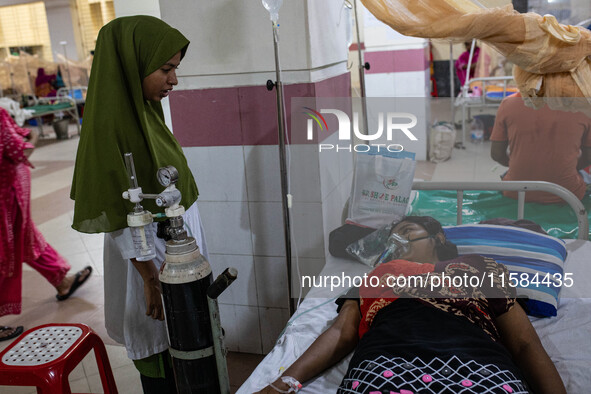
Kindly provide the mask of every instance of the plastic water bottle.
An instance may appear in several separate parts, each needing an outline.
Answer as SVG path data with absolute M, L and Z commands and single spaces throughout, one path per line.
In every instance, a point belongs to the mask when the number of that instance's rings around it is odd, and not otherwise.
M 474 143 L 479 143 L 483 142 L 484 138 L 484 127 L 483 123 L 480 119 L 476 118 L 474 118 L 471 124 L 471 131 L 470 135 L 471 137 L 471 141 Z

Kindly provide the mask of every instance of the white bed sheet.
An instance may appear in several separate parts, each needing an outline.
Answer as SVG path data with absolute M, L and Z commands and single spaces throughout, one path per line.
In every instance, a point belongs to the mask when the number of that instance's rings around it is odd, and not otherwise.
M 531 318 L 533 325 L 562 378 L 569 394 L 589 393 L 591 387 L 591 309 L 591 241 L 567 240 L 568 256 L 565 265 L 565 273 L 573 273 L 574 285 L 571 289 L 563 287 L 560 296 L 557 316 L 543 319 Z M 281 367 L 286 368 L 294 362 L 309 346 L 333 321 L 337 314 L 334 298 L 346 289 L 342 287 L 332 292 L 322 289 L 312 289 L 289 322 L 272 350 L 257 367 L 236 393 L 241 394 L 248 394 L 259 391 L 279 376 Z M 300 393 L 330 393 L 336 391 L 345 373 L 352 353 L 338 364 L 321 375 L 305 384 Z M 367 267 L 355 262 L 330 256 L 320 275 L 340 275 L 343 271 L 350 275 L 361 275 L 368 271 Z

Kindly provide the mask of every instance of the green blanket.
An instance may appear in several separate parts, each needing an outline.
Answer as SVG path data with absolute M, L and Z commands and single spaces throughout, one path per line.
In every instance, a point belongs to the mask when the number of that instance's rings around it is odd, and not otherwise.
M 501 217 L 512 219 L 517 219 L 517 201 L 503 196 L 501 192 L 493 191 L 464 191 L 463 212 L 463 224 L 477 223 L 483 220 Z M 556 237 L 573 239 L 578 237 L 578 225 L 576 216 L 569 205 L 546 205 L 534 203 L 525 203 L 524 218 L 536 222 L 549 234 Z M 457 193 L 453 191 L 417 191 L 417 195 L 411 203 L 410 215 L 417 216 L 431 216 L 438 220 L 444 225 L 456 225 Z M 587 211 L 591 211 L 591 199 L 588 195 L 582 201 Z
M 38 105 L 27 107 L 25 109 L 34 111 L 34 116 L 42 116 L 46 113 L 51 113 L 55 111 L 68 109 L 72 107 L 72 104 L 68 102 L 61 102 L 61 103 L 46 105 Z

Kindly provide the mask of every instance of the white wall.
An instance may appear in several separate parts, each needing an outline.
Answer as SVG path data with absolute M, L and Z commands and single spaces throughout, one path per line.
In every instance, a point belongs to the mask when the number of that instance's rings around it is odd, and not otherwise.
M 343 1 L 325 1 L 309 0 L 306 2 L 308 11 L 307 15 L 308 23 L 310 60 L 308 67 L 312 68 L 322 67 L 329 64 L 341 63 L 348 58 L 348 48 L 346 44 L 346 27 L 348 15 L 343 5 Z
M 160 18 L 160 5 L 158 0 L 114 0 L 115 15 L 118 17 L 136 15 L 148 15 Z
M 76 9 L 71 7 L 71 2 L 67 0 L 46 2 L 45 6 L 49 32 L 54 60 L 56 59 L 55 53 L 64 54 L 64 47 L 60 43 L 64 41 L 68 43 L 64 46 L 67 52 L 67 57 L 75 61 L 85 59 L 87 54 L 82 53 L 83 51 L 80 37 L 74 29 L 75 21 L 77 21 L 77 16 L 75 15 Z
M 160 18 L 160 5 L 158 0 L 114 0 L 115 13 L 116 17 L 139 15 L 148 15 Z M 165 118 L 165 122 L 169 129 L 174 132 L 172 123 L 169 99 L 165 98 L 161 102 Z
M 275 79 L 275 64 L 272 28 L 268 13 L 259 1 L 237 2 L 233 0 L 224 0 L 196 2 L 192 0 L 177 0 L 174 7 L 161 7 L 162 19 L 181 31 L 191 42 L 191 48 L 188 52 L 179 71 L 180 80 L 179 87 L 183 89 L 193 89 L 253 85 L 262 85 L 269 79 Z M 339 24 L 335 11 L 335 2 L 331 2 L 332 8 L 326 2 L 310 1 L 285 1 L 279 12 L 279 51 L 283 83 L 313 82 L 346 72 L 347 52 L 344 44 L 345 22 Z

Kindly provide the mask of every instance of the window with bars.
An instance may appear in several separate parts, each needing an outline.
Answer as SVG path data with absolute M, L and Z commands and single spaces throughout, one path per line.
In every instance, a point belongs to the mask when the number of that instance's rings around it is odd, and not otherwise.
M 76 0 L 77 13 L 83 48 L 84 56 L 88 56 L 95 47 L 97 35 L 100 28 L 110 21 L 115 18 L 115 14 L 113 2 L 112 0 Z

